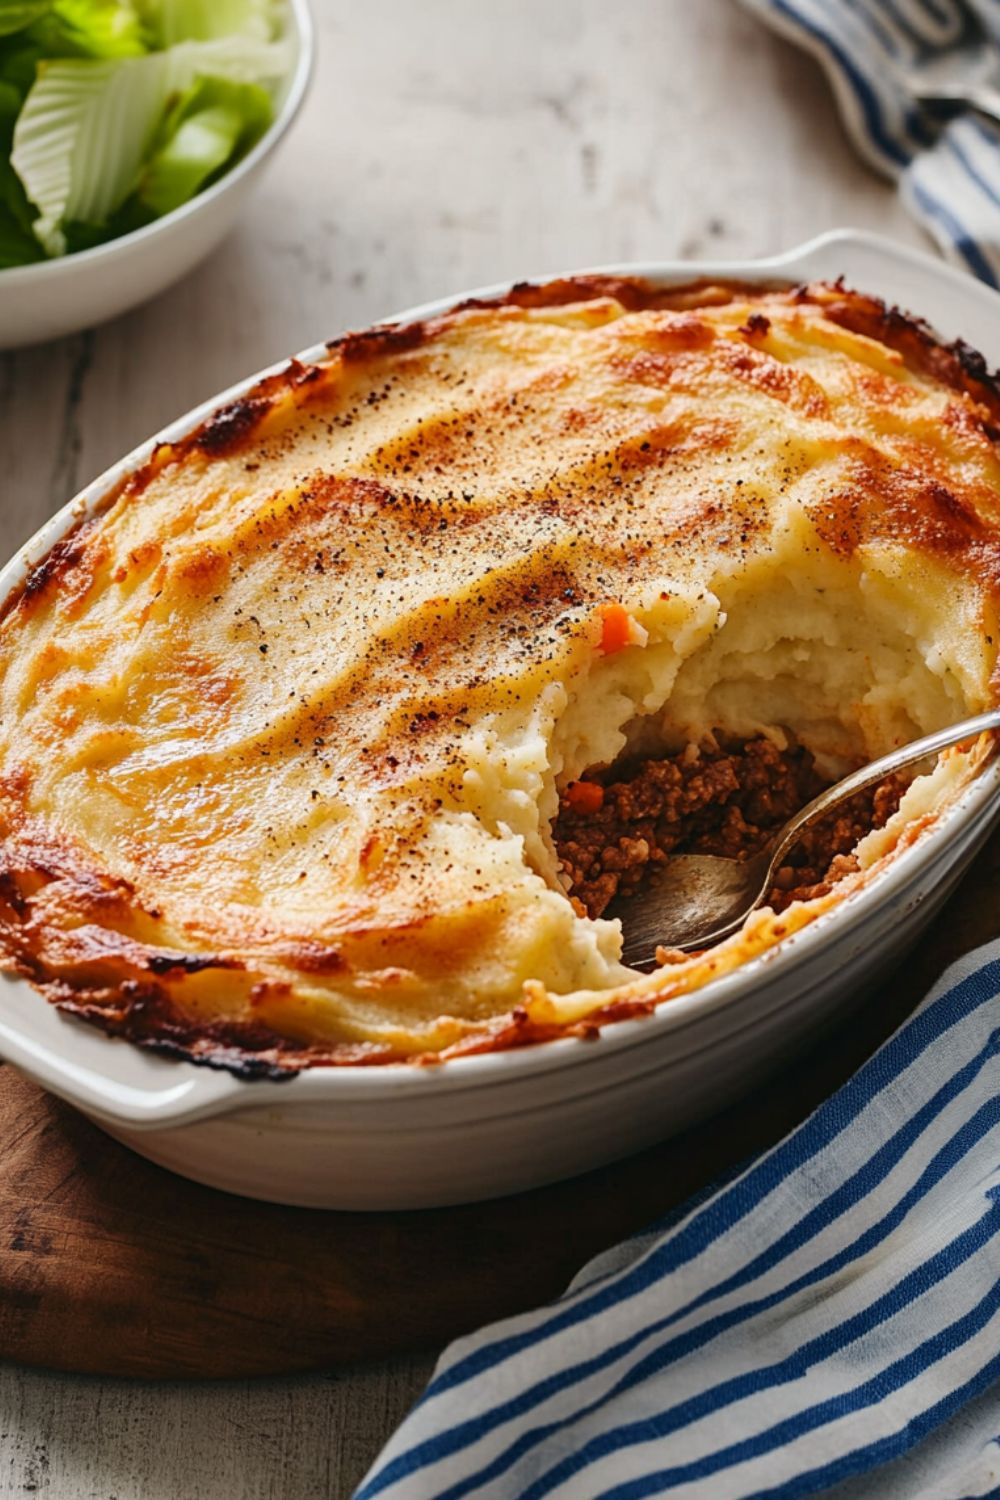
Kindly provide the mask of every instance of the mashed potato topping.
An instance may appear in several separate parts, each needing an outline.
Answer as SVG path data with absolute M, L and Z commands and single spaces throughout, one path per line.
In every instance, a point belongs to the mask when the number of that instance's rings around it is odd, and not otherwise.
M 60 1005 L 140 1042 L 249 1073 L 440 1055 L 537 1039 L 646 1009 L 747 961 L 871 878 L 962 787 L 978 758 L 954 754 L 908 792 L 898 813 L 859 847 L 860 870 L 825 897 L 761 913 L 721 948 L 639 975 L 620 964 L 620 927 L 573 904 L 551 835 L 562 789 L 585 773 L 629 757 L 712 749 L 721 735 L 805 748 L 827 777 L 994 702 L 1000 568 L 1000 402 L 980 360 L 939 346 L 921 326 L 838 284 L 783 290 L 704 286 L 664 291 L 616 278 L 581 278 L 462 307 L 430 322 L 346 337 L 317 365 L 290 364 L 178 443 L 165 444 L 35 567 L 0 619 L 0 958 Z

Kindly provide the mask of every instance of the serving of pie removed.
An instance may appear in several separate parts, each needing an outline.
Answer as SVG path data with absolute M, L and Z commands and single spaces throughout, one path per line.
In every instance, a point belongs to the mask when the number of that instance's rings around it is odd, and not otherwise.
M 813 841 L 738 935 L 704 954 L 662 953 L 650 974 L 623 967 L 616 903 L 678 848 L 743 856 L 824 783 L 889 749 L 996 703 L 997 601 L 1000 596 L 1000 397 L 982 361 L 964 347 L 943 347 L 921 324 L 837 283 L 777 289 L 707 284 L 667 289 L 614 277 L 585 277 L 515 290 L 423 322 L 346 336 L 315 365 L 293 361 L 178 442 L 162 443 L 28 573 L 0 617 L 0 961 L 61 1007 L 147 1046 L 254 1075 L 282 1076 L 308 1065 L 436 1059 L 583 1032 L 650 1010 L 758 957 L 871 883 L 944 812 L 991 751 L 988 743 L 947 755 L 909 787 L 885 785 Z

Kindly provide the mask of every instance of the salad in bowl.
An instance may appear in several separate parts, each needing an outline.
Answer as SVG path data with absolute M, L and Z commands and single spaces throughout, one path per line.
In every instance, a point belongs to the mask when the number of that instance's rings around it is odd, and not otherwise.
M 275 117 L 275 87 L 287 75 L 291 59 L 289 43 L 280 37 L 278 9 L 267 0 L 55 0 L 0 0 L 0 267 L 22 265 L 101 244 L 180 207 L 239 160 L 264 134 Z
M 296 112 L 306 89 L 311 65 L 311 29 L 305 0 L 0 0 L 0 347 L 52 336 L 99 320 L 159 290 L 205 254 L 229 227 L 249 182 Z M 192 223 L 152 245 L 158 232 L 184 217 Z M 72 284 L 54 291 L 59 273 L 72 268 Z

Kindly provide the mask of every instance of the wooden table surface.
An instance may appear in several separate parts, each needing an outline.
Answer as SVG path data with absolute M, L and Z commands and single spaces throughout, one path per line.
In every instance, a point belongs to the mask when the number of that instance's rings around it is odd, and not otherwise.
M 152 304 L 90 333 L 0 358 L 0 553 L 6 556 L 83 484 L 162 424 L 245 374 L 327 336 L 432 297 L 498 280 L 613 261 L 772 253 L 838 224 L 869 227 L 918 246 L 926 242 L 886 184 L 857 163 L 843 135 L 818 66 L 765 31 L 730 0 L 546 0 L 420 0 L 314 0 L 321 49 L 315 83 L 303 115 L 235 233 L 207 263 Z M 434 1359 L 428 1355 L 320 1377 L 207 1385 L 142 1385 L 0 1367 L 0 1496 L 38 1495 L 58 1500 L 333 1500 L 347 1496 L 422 1387 Z

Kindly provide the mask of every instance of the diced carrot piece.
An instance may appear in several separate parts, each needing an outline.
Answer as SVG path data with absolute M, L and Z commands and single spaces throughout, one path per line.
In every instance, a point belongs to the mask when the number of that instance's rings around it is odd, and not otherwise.
M 596 812 L 603 806 L 604 790 L 600 784 L 594 782 L 576 781 L 568 784 L 564 791 L 564 799 L 571 809 L 578 814 L 588 814 Z
M 602 623 L 602 633 L 600 647 L 603 654 L 608 655 L 614 654 L 629 645 L 632 639 L 632 618 L 624 606 L 617 602 L 609 602 L 601 607 Z

